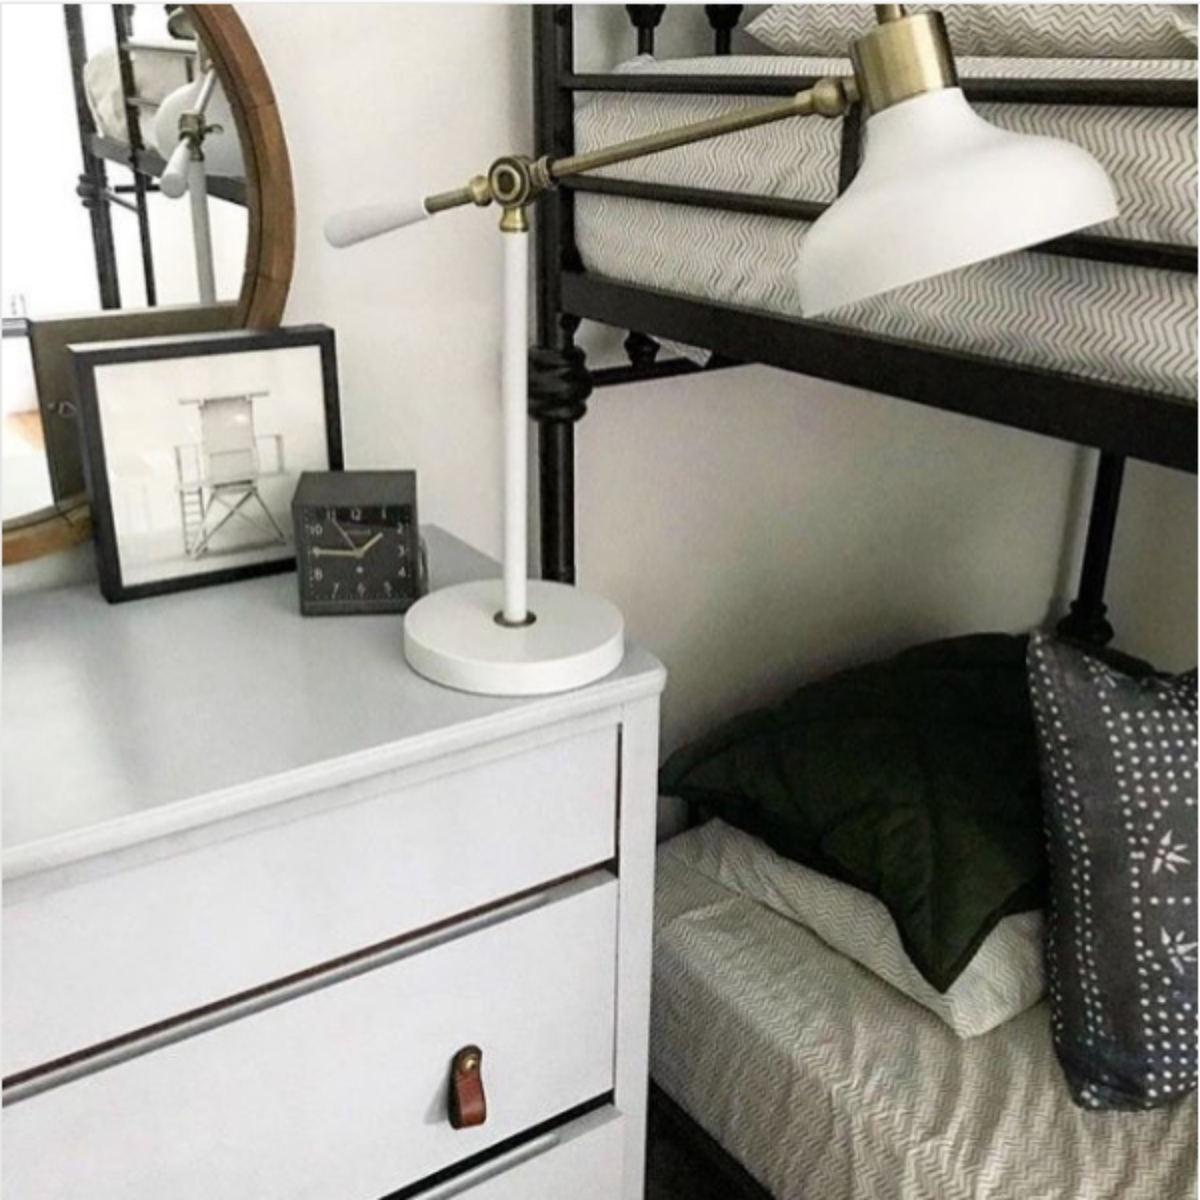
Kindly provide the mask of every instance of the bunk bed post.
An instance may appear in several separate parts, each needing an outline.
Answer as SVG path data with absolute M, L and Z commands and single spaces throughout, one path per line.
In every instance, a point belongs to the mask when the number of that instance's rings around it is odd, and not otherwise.
M 574 238 L 573 194 L 565 189 L 555 189 L 542 198 L 536 223 L 536 248 L 539 265 L 536 299 L 537 346 L 531 350 L 529 368 L 530 414 L 537 424 L 541 575 L 544 579 L 567 583 L 575 582 L 574 475 L 574 423 L 584 416 L 593 385 L 582 350 L 573 341 L 580 322 L 562 312 L 561 285 L 564 267 L 577 268 L 579 264 Z M 571 5 L 534 5 L 533 9 L 535 74 L 534 119 L 537 155 L 565 156 L 573 153 L 573 102 L 571 92 L 563 86 L 562 76 L 573 69 L 573 15 Z
M 714 54 L 718 56 L 729 56 L 732 52 L 732 33 L 737 27 L 744 9 L 742 5 L 705 5 L 704 10 L 708 23 L 714 34 Z
M 1114 631 L 1106 616 L 1107 608 L 1103 600 L 1114 538 L 1126 458 L 1115 453 L 1103 452 L 1099 458 L 1077 598 L 1071 604 L 1069 613 L 1057 624 L 1057 632 L 1062 636 L 1096 646 L 1105 646 L 1113 639 Z
M 63 5 L 72 81 L 83 168 L 78 180 L 76 192 L 88 213 L 91 225 L 101 306 L 105 310 L 120 309 L 121 301 L 110 206 L 107 173 L 102 159 L 91 152 L 90 140 L 95 131 L 95 125 L 83 88 L 83 70 L 88 57 L 81 5 Z
M 113 12 L 117 54 L 126 119 L 130 162 L 134 182 L 135 204 L 142 255 L 146 302 L 149 307 L 157 306 L 157 296 L 147 198 L 148 189 L 142 161 L 144 146 L 141 134 L 140 113 L 136 103 L 137 91 L 131 53 L 128 45 L 131 35 L 132 5 L 113 5 Z
M 637 32 L 637 54 L 642 55 L 653 55 L 655 51 L 655 32 L 666 9 L 666 5 L 625 5 L 630 20 Z

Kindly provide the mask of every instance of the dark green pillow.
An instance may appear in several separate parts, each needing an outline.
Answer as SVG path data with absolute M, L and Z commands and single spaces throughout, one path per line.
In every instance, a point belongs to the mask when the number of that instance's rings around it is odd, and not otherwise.
M 1044 906 L 1046 871 L 1037 745 L 1026 679 L 1024 637 L 984 634 L 930 644 L 804 687 L 779 706 L 747 714 L 671 756 L 660 774 L 661 791 L 702 804 L 710 813 L 762 839 L 778 853 L 873 894 L 888 907 L 915 967 L 941 992 L 949 987 L 1002 917 Z

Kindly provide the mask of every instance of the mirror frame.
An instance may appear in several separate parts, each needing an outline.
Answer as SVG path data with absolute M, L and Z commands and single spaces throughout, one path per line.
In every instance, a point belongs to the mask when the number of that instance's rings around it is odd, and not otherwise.
M 233 327 L 269 329 L 280 325 L 294 269 L 296 227 L 292 175 L 281 119 L 267 73 L 250 35 L 231 4 L 186 5 L 199 37 L 204 41 L 235 117 L 246 165 L 248 226 L 245 269 Z M 14 565 L 65 550 L 92 538 L 91 514 L 85 495 L 71 496 L 45 509 L 3 523 L 3 565 Z

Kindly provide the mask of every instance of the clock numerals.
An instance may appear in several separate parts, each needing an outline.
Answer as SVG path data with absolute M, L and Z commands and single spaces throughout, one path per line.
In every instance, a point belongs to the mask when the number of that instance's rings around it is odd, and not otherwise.
M 410 565 L 415 559 L 414 528 L 411 511 L 404 505 L 352 505 L 311 508 L 297 514 L 303 540 L 301 551 L 305 568 L 302 575 L 302 593 L 306 612 L 401 612 L 418 597 L 414 586 L 415 574 Z

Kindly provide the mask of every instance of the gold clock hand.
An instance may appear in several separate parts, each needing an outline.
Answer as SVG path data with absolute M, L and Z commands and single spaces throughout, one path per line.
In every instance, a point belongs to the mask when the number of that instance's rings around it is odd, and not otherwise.
M 311 553 L 314 558 L 327 557 L 338 557 L 353 558 L 358 559 L 361 555 L 357 549 L 347 549 L 333 548 L 313 547 Z
M 357 557 L 361 558 L 383 538 L 383 532 L 378 532 L 362 546 L 357 550 Z
M 351 550 L 357 551 L 358 548 L 353 540 L 336 519 L 331 517 L 331 522 L 347 544 Z

